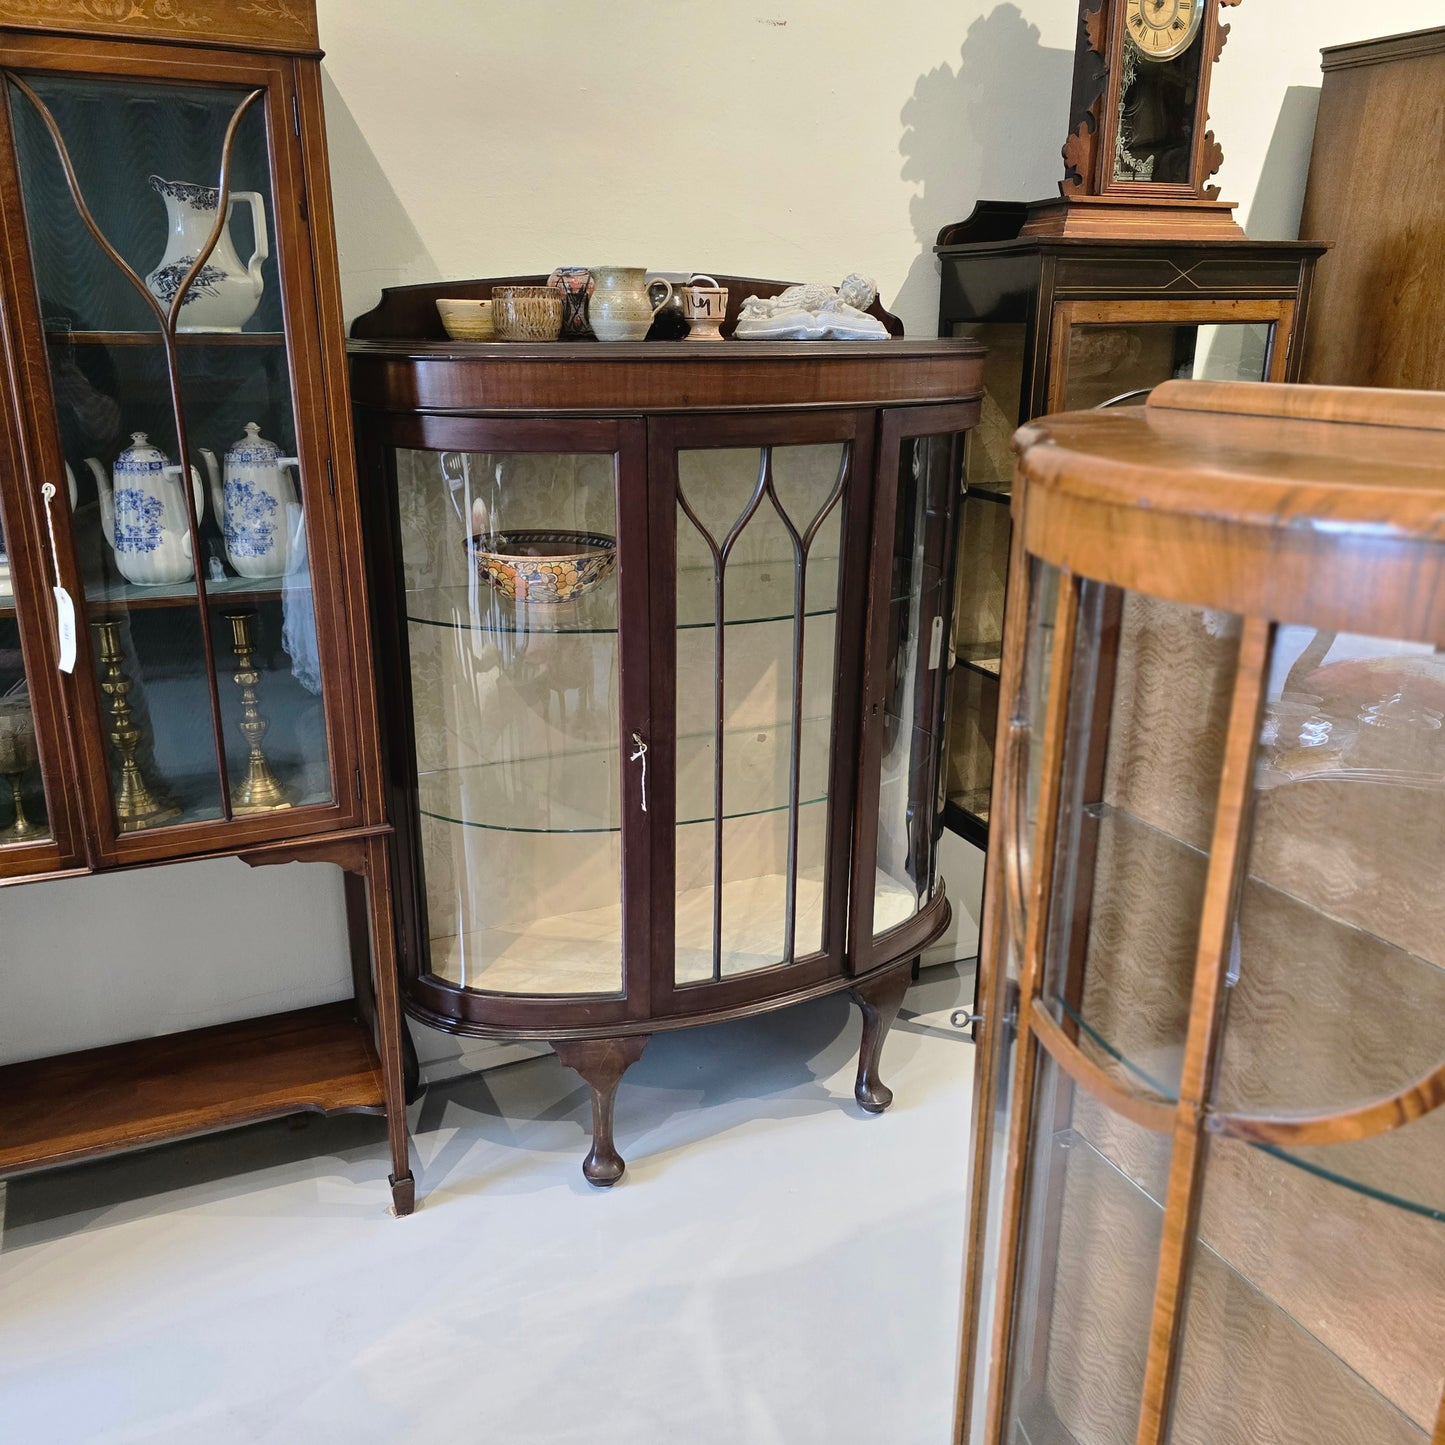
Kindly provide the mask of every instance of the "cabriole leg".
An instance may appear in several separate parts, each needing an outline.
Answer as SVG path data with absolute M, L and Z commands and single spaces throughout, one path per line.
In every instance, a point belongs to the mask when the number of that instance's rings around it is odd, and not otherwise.
M 583 1164 L 584 1175 L 593 1186 L 609 1187 L 622 1177 L 626 1164 L 616 1150 L 613 1132 L 614 1104 L 618 1086 L 625 1071 L 641 1057 L 649 1036 L 633 1035 L 621 1038 L 554 1042 L 552 1047 L 559 1060 L 578 1074 L 591 1089 L 593 1121 L 593 1145 Z
M 851 991 L 863 1015 L 863 1028 L 855 1090 L 855 1097 L 861 1108 L 870 1113 L 882 1113 L 893 1101 L 893 1092 L 879 1079 L 879 1066 L 884 1039 L 896 1018 L 912 978 L 912 961 L 887 974 L 857 984 Z

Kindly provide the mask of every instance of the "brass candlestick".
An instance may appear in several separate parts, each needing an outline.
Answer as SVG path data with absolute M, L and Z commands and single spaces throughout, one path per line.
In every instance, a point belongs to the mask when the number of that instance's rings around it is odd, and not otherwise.
M 120 783 L 115 796 L 115 810 L 120 832 L 138 831 L 179 816 L 180 809 L 157 798 L 140 769 L 136 755 L 143 736 L 134 719 L 128 697 L 133 685 L 123 668 L 124 654 L 120 644 L 118 618 L 93 623 L 99 638 L 100 659 L 105 669 L 99 686 L 110 702 L 112 725 L 110 738 L 121 763 Z
M 250 612 L 223 613 L 230 624 L 238 668 L 232 678 L 241 690 L 242 720 L 238 726 L 249 747 L 246 777 L 232 789 L 232 807 L 235 814 L 240 815 L 279 810 L 292 807 L 292 798 L 276 777 L 261 747 L 270 722 L 258 712 L 256 688 L 261 676 L 253 664 L 254 643 L 251 630 L 254 614 Z
M 19 842 L 47 835 L 47 829 L 30 821 L 24 812 L 20 783 L 25 773 L 37 763 L 38 755 L 29 712 L 18 708 L 0 709 L 0 775 L 9 784 L 13 802 L 14 821 L 10 827 L 0 831 L 0 843 Z

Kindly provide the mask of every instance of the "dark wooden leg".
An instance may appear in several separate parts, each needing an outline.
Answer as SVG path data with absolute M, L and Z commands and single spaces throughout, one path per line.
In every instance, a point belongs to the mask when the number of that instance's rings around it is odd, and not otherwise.
M 415 1182 L 410 1168 L 405 1079 L 406 1031 L 400 1008 L 388 847 L 385 839 L 369 839 L 366 846 L 365 888 L 369 914 L 370 971 L 376 1036 L 381 1060 L 392 1171 L 389 1177 L 395 1212 L 400 1217 L 411 1213 L 415 1205 Z
M 649 1035 L 633 1035 L 621 1038 L 554 1042 L 551 1046 L 561 1062 L 581 1076 L 592 1092 L 593 1145 L 583 1165 L 584 1175 L 593 1186 L 608 1188 L 623 1176 L 625 1163 L 615 1148 L 613 1130 L 614 1106 L 617 1088 L 625 1071 L 642 1056 Z
M 861 1108 L 870 1113 L 882 1113 L 893 1101 L 893 1092 L 879 1079 L 879 1066 L 884 1040 L 898 1013 L 912 978 L 912 962 L 882 976 L 859 983 L 850 992 L 863 1013 L 863 1029 L 855 1091 L 855 1097 Z

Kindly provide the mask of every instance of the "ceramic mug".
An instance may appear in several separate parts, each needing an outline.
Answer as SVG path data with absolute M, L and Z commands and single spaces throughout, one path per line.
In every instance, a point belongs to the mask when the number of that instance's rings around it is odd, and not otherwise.
M 682 300 L 682 313 L 689 326 L 688 340 L 720 341 L 724 339 L 719 329 L 727 313 L 728 291 L 718 285 L 713 277 L 699 275 L 680 289 Z

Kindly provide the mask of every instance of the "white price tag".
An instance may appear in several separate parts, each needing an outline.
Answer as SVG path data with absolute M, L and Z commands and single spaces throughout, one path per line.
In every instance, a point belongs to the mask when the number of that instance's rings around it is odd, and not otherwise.
M 938 669 L 942 659 L 943 633 L 943 618 L 940 614 L 933 619 L 930 644 L 929 661 L 929 670 Z
M 47 481 L 41 488 L 45 504 L 47 525 L 56 584 L 52 590 L 56 606 L 59 655 L 58 668 L 68 674 L 73 672 L 77 652 L 75 610 L 73 600 L 61 580 L 59 559 L 53 523 L 52 504 L 58 489 Z
M 68 674 L 73 672 L 76 661 L 77 648 L 75 610 L 72 598 L 64 587 L 54 587 L 53 592 L 56 604 L 59 651 L 58 668 Z

